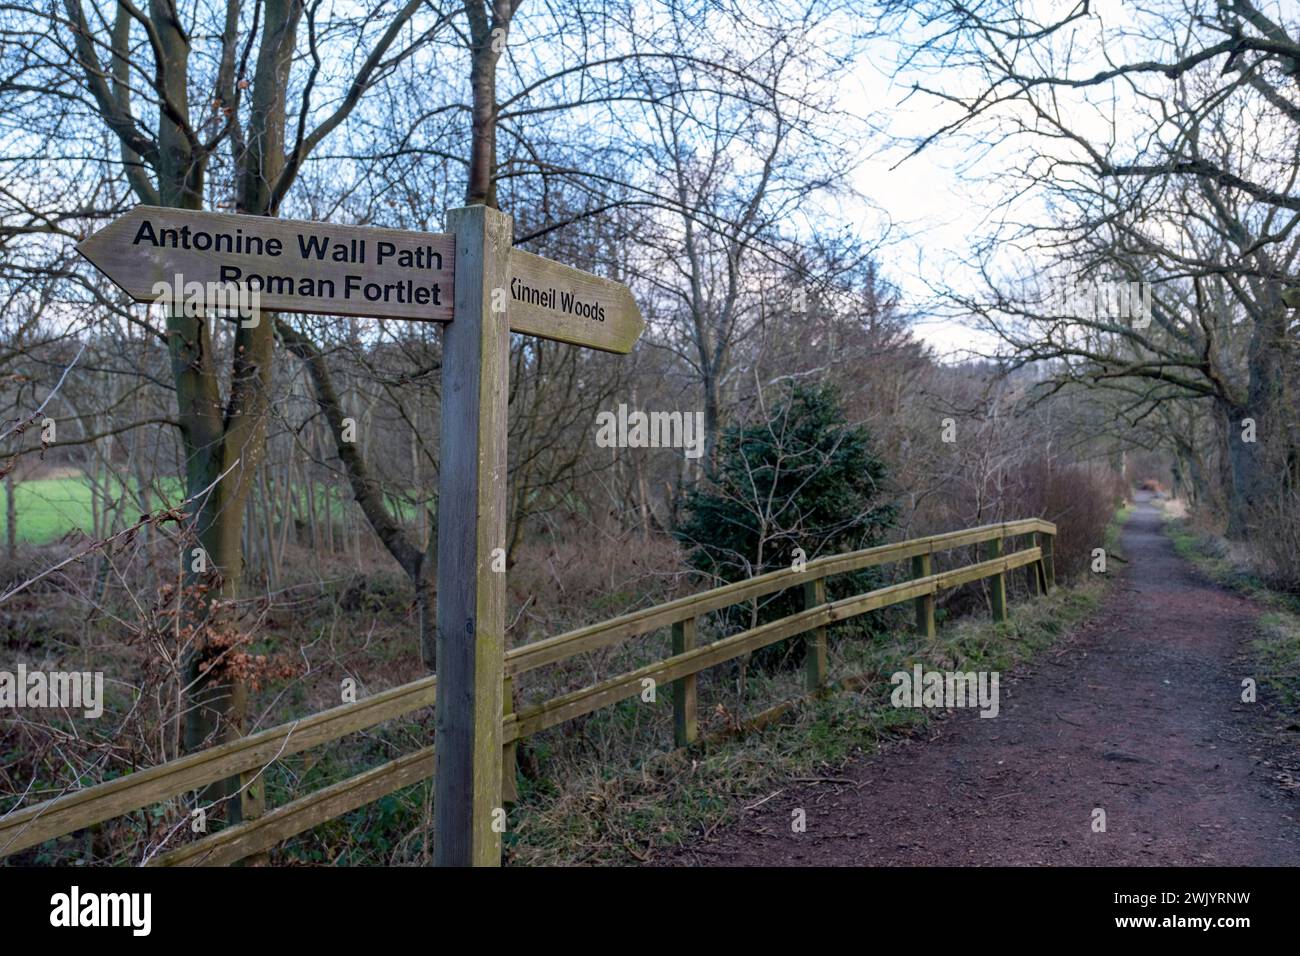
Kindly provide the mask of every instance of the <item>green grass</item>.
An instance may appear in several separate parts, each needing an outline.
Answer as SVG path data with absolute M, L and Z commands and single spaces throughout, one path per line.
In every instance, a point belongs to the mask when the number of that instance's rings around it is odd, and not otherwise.
M 1251 645 L 1260 669 L 1259 682 L 1285 710 L 1293 713 L 1300 709 L 1300 617 L 1283 611 L 1271 611 L 1261 615 L 1257 623 L 1259 636 Z
M 1133 512 L 1133 508 L 1131 504 L 1126 503 L 1118 509 L 1106 528 L 1103 545 L 1108 554 L 1116 553 L 1122 555 L 1122 550 L 1120 544 L 1120 538 L 1123 527 Z
M 1293 596 L 1270 589 L 1260 576 L 1252 569 L 1235 560 L 1228 545 L 1219 537 L 1195 530 L 1185 519 L 1165 516 L 1164 531 L 1171 540 L 1176 553 L 1193 564 L 1205 575 L 1216 582 L 1271 607 L 1290 613 L 1300 613 L 1300 602 Z
M 31 544 L 45 544 L 58 539 L 71 532 L 90 534 L 93 528 L 92 488 L 88 478 L 72 477 L 22 480 L 15 484 L 18 541 Z M 113 498 L 120 498 L 121 517 L 118 528 L 139 519 L 139 498 L 134 492 L 123 495 L 126 487 L 121 481 L 113 479 Z M 164 478 L 156 482 L 152 503 L 155 509 L 166 503 L 159 499 L 159 490 L 168 503 L 183 501 L 183 482 L 178 478 Z M 415 522 L 418 512 L 415 503 L 389 495 L 388 504 L 399 520 Z M 337 521 L 343 517 L 352 493 L 346 490 L 341 500 L 336 489 L 330 500 L 331 511 Z M 7 535 L 7 510 L 0 501 L 0 541 Z M 305 514 L 308 501 L 306 486 L 297 490 L 299 510 Z M 317 496 L 323 496 L 325 486 L 317 484 Z M 316 506 L 322 508 L 319 497 Z M 131 488 L 137 487 L 133 480 Z
M 15 484 L 16 540 L 34 544 L 44 544 L 73 532 L 91 533 L 93 527 L 92 510 L 92 489 L 89 481 L 81 477 L 22 480 Z M 134 494 L 127 494 L 122 505 L 134 521 L 138 516 L 138 500 Z M 0 507 L 0 534 L 8 535 L 7 508 Z M 123 483 L 113 479 L 113 496 L 121 496 L 125 489 Z
M 1166 535 L 1171 539 L 1176 553 L 1193 564 L 1217 582 L 1234 587 L 1244 583 L 1239 576 L 1239 572 L 1226 557 L 1221 545 L 1213 537 L 1196 532 L 1183 519 L 1166 517 L 1163 525 Z

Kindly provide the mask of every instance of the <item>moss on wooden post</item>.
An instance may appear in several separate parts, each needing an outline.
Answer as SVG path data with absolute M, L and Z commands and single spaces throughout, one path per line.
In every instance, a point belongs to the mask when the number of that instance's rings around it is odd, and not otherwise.
M 820 625 L 805 634 L 806 657 L 805 662 L 805 687 L 810 694 L 823 690 L 827 682 L 828 665 L 826 628 Z M 808 610 L 826 603 L 825 579 L 818 579 L 803 584 L 804 609 Z
M 999 622 L 1007 620 L 1006 578 L 1005 572 L 992 575 L 990 581 L 992 611 L 993 619 Z M 994 538 L 988 542 L 988 553 L 990 558 L 1000 557 L 1003 553 L 1003 538 Z
M 936 633 L 935 613 L 936 607 L 936 596 L 932 593 L 915 598 L 916 628 L 918 633 L 928 637 L 934 637 Z M 932 555 L 928 553 L 912 557 L 912 579 L 926 577 L 932 575 Z
M 698 678 L 695 673 L 672 682 L 672 692 L 674 727 L 674 741 L 676 746 L 683 747 L 695 741 L 698 735 L 697 704 L 697 692 Z M 696 648 L 697 630 L 697 621 L 694 617 L 672 624 L 672 654 L 675 656 Z
M 1045 581 L 1045 591 L 1049 593 L 1055 585 L 1054 559 L 1053 552 L 1055 534 L 1044 534 L 1042 538 L 1044 575 Z
M 517 741 L 511 741 L 502 747 L 502 804 L 512 804 L 518 801 L 517 776 Z M 502 696 L 502 709 L 503 717 L 513 713 L 513 678 L 507 674 L 503 679 Z

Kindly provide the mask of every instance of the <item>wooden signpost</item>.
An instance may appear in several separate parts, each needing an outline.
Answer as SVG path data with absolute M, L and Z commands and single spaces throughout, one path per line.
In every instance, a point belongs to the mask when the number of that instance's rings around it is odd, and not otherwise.
M 641 335 L 644 325 L 630 291 L 626 285 L 519 250 L 512 250 L 510 257 L 510 327 L 511 331 L 626 355 Z
M 234 289 L 241 285 L 259 294 L 261 307 L 266 310 L 444 322 L 453 318 L 454 236 L 362 227 L 344 227 L 317 223 L 144 206 L 138 206 L 78 245 L 77 250 L 136 301 L 157 302 L 159 285 L 191 285 Z
M 452 320 L 456 269 L 456 235 L 417 232 L 185 210 L 140 205 L 78 244 L 77 250 L 135 301 L 156 302 L 160 286 L 193 285 L 200 289 L 244 287 L 259 294 L 261 307 L 273 311 L 443 322 Z M 496 277 L 494 306 L 507 311 L 510 331 L 606 351 L 627 354 L 645 328 L 628 286 L 524 251 L 509 249 L 509 275 Z
M 261 308 L 278 311 L 444 322 L 441 442 L 437 542 L 435 861 L 438 865 L 499 865 L 501 851 L 503 668 L 506 593 L 504 568 L 509 332 L 514 331 L 595 349 L 626 354 L 641 335 L 645 325 L 627 286 L 512 248 L 510 217 L 483 205 L 451 210 L 446 235 L 139 206 L 79 244 L 77 250 L 136 301 L 158 302 L 161 287 L 190 290 L 203 301 L 237 287 L 257 291 Z

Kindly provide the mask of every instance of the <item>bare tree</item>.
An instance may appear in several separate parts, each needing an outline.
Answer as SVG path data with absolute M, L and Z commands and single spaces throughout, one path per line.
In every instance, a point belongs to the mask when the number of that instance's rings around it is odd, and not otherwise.
M 361 98 L 436 34 L 444 20 L 422 0 L 408 0 L 398 8 L 340 22 L 322 23 L 320 3 L 274 0 L 247 7 L 238 1 L 202 3 L 185 11 L 158 1 L 143 10 L 124 0 L 104 9 L 64 0 L 33 10 L 10 9 L 5 15 L 9 44 L 8 83 L 25 97 L 27 117 L 36 129 L 59 128 L 65 142 L 106 132 L 116 144 L 116 167 L 139 202 L 190 209 L 214 205 L 253 215 L 277 215 L 309 155 L 351 116 Z M 247 323 L 227 334 L 203 318 L 170 313 L 161 331 L 169 348 L 188 496 L 210 488 L 197 502 L 192 524 L 211 570 L 194 572 L 190 611 L 196 623 L 206 619 L 215 605 L 238 597 L 243 568 L 242 517 L 263 454 L 271 381 L 274 322 Z M 188 747 L 241 732 L 247 689 L 237 680 L 221 679 L 217 660 L 230 650 L 216 634 L 199 646 L 187 665 L 196 694 L 185 734 Z M 77 238 L 88 209 L 77 219 L 35 210 L 29 223 L 10 228 L 39 228 L 51 235 Z M 116 213 L 126 197 L 119 196 L 98 212 Z
M 1295 470 L 1297 436 L 1293 425 L 1296 331 L 1281 296 L 1294 274 L 1300 199 L 1295 193 L 1300 47 L 1281 7 L 1248 0 L 1151 3 L 1126 11 L 1127 25 L 1109 24 L 1085 2 L 1041 20 L 1016 0 L 1002 0 L 974 8 L 946 0 L 911 5 L 880 3 L 893 27 L 907 26 L 909 68 L 930 68 L 965 83 L 922 82 L 916 88 L 954 106 L 953 119 L 913 145 L 919 151 L 942 136 L 970 137 L 987 149 L 1014 144 L 1035 156 L 1012 188 L 1042 187 L 1058 219 L 996 236 L 984 249 L 1015 242 L 1039 256 L 1037 289 L 1002 273 L 991 255 L 980 261 L 992 291 L 988 301 L 961 299 L 959 305 L 985 317 L 1019 364 L 1051 360 L 1057 373 L 1050 390 L 1069 382 L 1123 389 L 1131 397 L 1123 411 L 1136 424 L 1156 405 L 1177 398 L 1199 399 L 1216 414 L 1229 478 L 1229 534 L 1250 536 L 1255 512 Z M 1129 315 L 1064 314 L 1050 305 L 1054 285 L 1143 282 L 1156 288 L 1150 322 L 1135 323 Z

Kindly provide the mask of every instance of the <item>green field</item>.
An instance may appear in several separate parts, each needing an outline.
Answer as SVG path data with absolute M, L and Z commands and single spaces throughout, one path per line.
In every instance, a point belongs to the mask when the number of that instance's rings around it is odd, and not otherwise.
M 17 521 L 17 537 L 19 541 L 37 544 L 47 543 L 73 531 L 90 533 L 92 529 L 92 493 L 90 483 L 82 477 L 19 480 L 15 485 Z M 139 518 L 139 511 L 134 494 L 123 499 L 121 506 L 129 513 L 131 522 Z M 8 536 L 7 508 L 0 505 L 0 532 Z M 172 485 L 179 490 L 179 482 L 173 479 L 162 483 L 165 489 Z M 115 493 L 123 491 L 122 483 L 116 482 Z M 154 507 L 161 505 L 155 496 Z
M 57 539 L 70 532 L 77 531 L 89 534 L 92 529 L 91 485 L 83 476 L 24 480 L 16 483 L 17 541 L 41 545 Z M 123 498 L 121 506 L 125 510 L 117 527 L 136 522 L 139 517 L 138 498 L 133 494 Z M 400 501 L 389 497 L 389 507 L 404 521 L 414 521 L 418 511 L 409 501 Z M 161 479 L 156 484 L 171 500 L 178 501 L 184 499 L 180 479 Z M 336 488 L 331 499 L 331 510 L 337 520 L 342 518 L 351 493 L 345 490 L 346 499 L 341 501 Z M 7 538 L 7 510 L 0 494 L 0 540 Z M 308 502 L 305 487 L 298 494 L 299 506 L 304 513 Z M 152 497 L 152 507 L 156 509 L 168 503 L 160 500 L 157 489 Z M 317 484 L 317 495 L 323 496 L 326 486 Z M 119 482 L 116 487 L 119 492 L 123 487 Z

